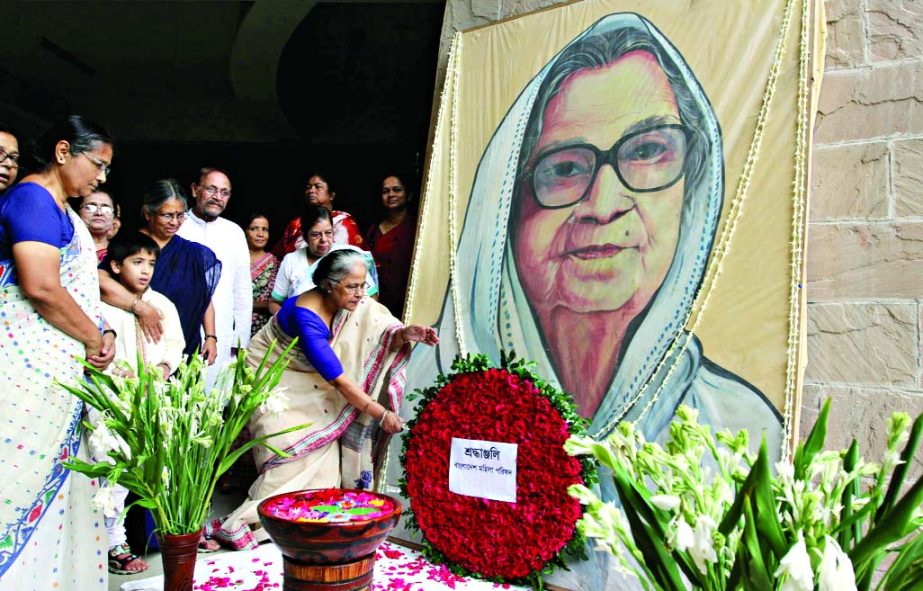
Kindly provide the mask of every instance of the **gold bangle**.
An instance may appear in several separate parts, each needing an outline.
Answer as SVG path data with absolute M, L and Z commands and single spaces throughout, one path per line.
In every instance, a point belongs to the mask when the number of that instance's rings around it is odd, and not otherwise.
M 136 307 L 140 300 L 136 297 L 130 306 L 128 310 L 132 315 L 136 315 Z
M 382 415 L 379 420 L 379 426 L 382 427 L 386 418 L 391 411 L 390 411 L 386 409 Z

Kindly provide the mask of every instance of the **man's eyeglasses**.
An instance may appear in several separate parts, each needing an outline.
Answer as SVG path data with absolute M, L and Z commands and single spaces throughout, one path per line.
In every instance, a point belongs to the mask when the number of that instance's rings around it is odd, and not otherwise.
M 87 152 L 82 152 L 79 154 L 86 157 L 92 163 L 97 167 L 98 171 L 103 173 L 107 178 L 111 172 L 111 168 L 103 161 L 98 159 L 91 156 Z
M 175 220 L 181 222 L 185 220 L 186 214 L 185 212 L 180 212 L 176 213 L 161 213 L 155 214 L 159 219 L 166 223 Z
M 18 168 L 20 159 L 20 154 L 8 152 L 0 147 L 0 165 L 4 162 L 9 161 L 8 168 Z
M 205 194 L 211 197 L 218 195 L 225 199 L 229 198 L 231 194 L 231 190 L 223 188 L 221 190 L 217 187 L 212 185 L 208 185 L 208 186 L 201 187 Z
M 307 236 L 309 239 L 316 240 L 324 237 L 332 241 L 334 234 L 332 230 L 329 230 L 321 232 L 313 231 L 308 233 Z
M 84 210 L 91 214 L 95 214 L 98 212 L 102 215 L 106 216 L 110 216 L 114 215 L 114 209 L 112 206 L 104 204 L 89 203 L 81 205 L 80 209 Z
M 543 153 L 526 173 L 531 182 L 534 197 L 540 206 L 547 208 L 558 208 L 571 206 L 585 199 L 594 182 L 600 168 L 605 164 L 610 164 L 625 187 L 636 193 L 656 192 L 672 186 L 683 176 L 686 157 L 691 138 L 687 127 L 676 124 L 655 126 L 628 134 L 619 139 L 609 150 L 603 151 L 591 144 L 580 144 L 564 146 Z
M 371 285 L 367 282 L 359 284 L 346 284 L 340 283 L 341 287 L 342 285 L 346 291 L 354 295 L 361 295 L 367 292 Z

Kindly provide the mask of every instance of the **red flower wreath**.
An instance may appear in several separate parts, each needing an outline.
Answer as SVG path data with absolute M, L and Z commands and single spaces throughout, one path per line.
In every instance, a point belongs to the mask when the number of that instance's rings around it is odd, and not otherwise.
M 441 376 L 435 386 L 423 392 L 423 398 L 404 443 L 405 494 L 411 501 L 412 524 L 424 535 L 426 557 L 451 564 L 458 572 L 498 581 L 523 580 L 541 587 L 540 573 L 564 564 L 563 550 L 582 552 L 583 542 L 574 525 L 583 513 L 580 503 L 566 493 L 570 484 L 595 482 L 595 472 L 590 463 L 564 453 L 563 444 L 573 434 L 583 434 L 587 422 L 578 416 L 571 398 L 543 381 L 528 370 L 525 362 L 504 357 L 501 369 L 490 367 L 487 356 L 479 355 L 457 360 L 452 367 L 457 373 L 449 378 Z M 515 504 L 455 494 L 448 489 L 449 454 L 453 437 L 518 444 Z

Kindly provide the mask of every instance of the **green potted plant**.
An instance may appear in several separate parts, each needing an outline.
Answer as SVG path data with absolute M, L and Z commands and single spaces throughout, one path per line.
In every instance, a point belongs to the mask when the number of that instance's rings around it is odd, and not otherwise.
M 888 445 L 880 464 L 863 461 L 855 442 L 846 450 L 823 451 L 830 404 L 827 400 L 810 434 L 797 448 L 793 458 L 780 460 L 772 469 L 764 440 L 757 455 L 749 454 L 747 431 L 712 433 L 708 426 L 698 424 L 696 411 L 680 406 L 665 446 L 647 442 L 631 423 L 622 423 L 605 441 L 573 436 L 564 446 L 572 455 L 590 454 L 611 470 L 621 506 L 603 502 L 588 488 L 575 484 L 570 491 L 588 507 L 578 526 L 603 549 L 614 555 L 619 570 L 638 579 L 645 590 L 730 589 L 798 591 L 861 590 L 907 591 L 923 588 L 923 478 L 906 487 L 908 471 L 923 434 L 923 414 L 911 424 L 909 415 L 897 412 L 887 421 Z M 893 559 L 886 569 L 880 569 L 886 557 Z
M 277 385 L 293 342 L 276 363 L 268 366 L 266 357 L 255 367 L 248 366 L 244 350 L 227 366 L 220 371 L 214 388 L 206 393 L 204 364 L 199 355 L 191 355 L 169 379 L 164 379 L 159 368 L 146 366 L 139 360 L 129 379 L 106 374 L 85 363 L 86 379 L 74 384 L 61 385 L 102 415 L 98 425 L 84 424 L 91 431 L 90 446 L 98 461 L 92 463 L 74 458 L 65 464 L 69 469 L 106 481 L 94 498 L 94 505 L 111 512 L 111 486 L 117 483 L 139 496 L 137 503 L 151 511 L 161 546 L 166 578 L 165 590 L 191 589 L 197 547 L 218 478 L 242 455 L 257 445 L 265 445 L 284 457 L 284 451 L 272 447 L 267 439 L 308 426 L 302 425 L 251 440 L 235 449 L 233 443 L 257 407 L 264 412 L 283 412 L 286 406 L 286 394 Z

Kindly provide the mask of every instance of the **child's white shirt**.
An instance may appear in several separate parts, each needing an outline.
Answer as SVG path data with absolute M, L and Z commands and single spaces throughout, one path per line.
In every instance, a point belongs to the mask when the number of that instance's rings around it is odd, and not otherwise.
M 156 308 L 162 313 L 162 334 L 159 342 L 150 342 L 145 338 L 135 315 L 128 311 L 102 303 L 102 314 L 111 328 L 117 332 L 115 357 L 107 372 L 114 370 L 117 362 L 126 361 L 136 374 L 137 355 L 140 349 L 144 362 L 149 365 L 168 364 L 171 372 L 176 370 L 182 359 L 185 346 L 184 335 L 176 308 L 167 297 L 151 289 L 147 289 L 140 299 Z

